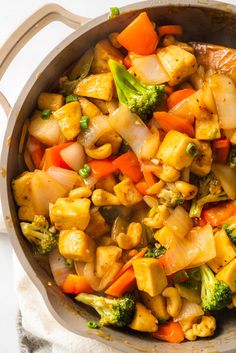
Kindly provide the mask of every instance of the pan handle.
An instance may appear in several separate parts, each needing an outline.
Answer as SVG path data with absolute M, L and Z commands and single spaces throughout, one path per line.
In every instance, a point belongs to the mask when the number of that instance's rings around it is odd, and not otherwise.
M 55 21 L 59 21 L 76 30 L 83 24 L 89 21 L 89 19 L 80 16 L 72 13 L 66 10 L 62 7 L 56 4 L 49 4 L 42 7 L 34 13 L 19 26 L 12 34 L 3 45 L 0 49 L 0 79 L 2 78 L 5 72 L 10 64 L 17 54 L 22 48 L 33 36 L 50 23 Z M 0 103 L 6 114 L 8 117 L 11 110 L 11 106 L 4 94 L 0 90 Z

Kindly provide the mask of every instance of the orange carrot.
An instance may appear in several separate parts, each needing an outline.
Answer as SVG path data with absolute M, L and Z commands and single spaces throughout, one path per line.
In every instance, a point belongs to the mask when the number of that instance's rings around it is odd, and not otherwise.
M 107 289 L 105 293 L 114 297 L 119 297 L 123 295 L 125 293 L 133 289 L 136 283 L 135 275 L 134 272 L 133 267 L 130 267 Z
M 188 120 L 183 117 L 179 116 L 169 113 L 162 111 L 164 112 L 155 112 L 153 115 L 154 119 L 158 122 L 161 128 L 166 132 L 170 131 L 171 130 L 175 130 L 188 135 L 191 137 L 195 137 L 194 129 L 193 127 Z
M 142 195 L 147 195 L 147 192 L 148 186 L 146 182 L 147 181 L 141 181 L 139 182 L 135 185 L 135 186 Z
M 126 69 L 129 69 L 131 66 L 131 60 L 128 54 L 124 59 L 123 62 L 124 66 L 125 64 Z
M 45 152 L 45 157 L 44 161 L 43 170 L 46 171 L 52 166 L 60 167 L 63 168 L 72 170 L 71 169 L 66 163 L 65 163 L 60 154 L 61 150 L 62 150 L 72 144 L 74 142 L 67 142 L 69 143 L 60 144 L 46 149 Z
M 131 151 L 130 151 L 123 154 L 113 161 L 114 166 L 116 166 L 125 176 L 129 177 L 132 181 L 136 183 L 140 181 L 141 178 L 142 180 L 143 175 L 141 171 L 139 162 L 135 154 Z
M 115 282 L 119 277 L 120 277 L 132 266 L 132 262 L 137 259 L 140 258 L 142 258 L 147 251 L 149 249 L 146 247 L 141 250 L 128 261 L 120 270 L 116 275 L 114 279 Z
M 175 322 L 171 321 L 171 322 L 164 324 L 160 324 L 158 327 L 158 331 L 153 333 L 152 334 L 153 337 L 158 339 L 173 343 L 179 343 L 183 341 L 185 339 L 183 330 L 181 326 L 178 322 Z
M 167 99 L 167 105 L 169 110 L 172 109 L 172 108 L 183 100 L 187 98 L 196 92 L 194 89 L 190 89 L 186 88 L 187 89 L 183 89 L 175 91 L 172 93 L 170 95 Z
M 226 139 L 218 139 L 213 141 L 212 145 L 214 160 L 216 163 L 225 164 L 227 163 L 228 158 L 230 150 L 230 141 Z
M 154 53 L 158 43 L 159 39 L 158 35 L 154 29 L 153 25 L 148 16 L 146 12 L 141 12 L 139 16 L 124 29 L 117 37 L 118 42 L 125 48 L 129 51 L 133 52 L 140 55 L 148 55 Z
M 231 216 L 236 214 L 236 207 L 235 203 L 231 202 L 227 202 L 217 206 L 213 207 L 202 211 L 202 215 L 201 216 L 205 221 L 213 226 L 218 226 L 222 225 L 225 220 Z
M 148 188 L 155 184 L 156 183 L 156 179 L 152 172 L 150 171 L 143 171 L 144 178 L 147 184 Z
M 183 29 L 181 25 L 163 25 L 158 27 L 158 33 L 160 37 L 166 35 L 182 35 L 183 33 Z
M 91 168 L 92 172 L 92 176 L 99 179 L 100 178 L 116 172 L 118 171 L 118 168 L 114 165 L 112 160 L 110 159 L 105 159 L 103 160 L 92 160 L 88 162 L 88 163 Z
M 75 274 L 68 274 L 62 285 L 62 291 L 65 293 L 72 294 L 85 293 L 89 293 L 93 292 L 93 290 L 90 285 L 87 279 L 83 276 L 79 276 Z

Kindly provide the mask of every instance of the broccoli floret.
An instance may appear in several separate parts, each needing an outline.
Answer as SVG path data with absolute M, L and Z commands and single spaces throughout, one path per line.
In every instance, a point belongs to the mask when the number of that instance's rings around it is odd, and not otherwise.
M 158 195 L 158 197 L 160 204 L 165 205 L 168 207 L 170 207 L 174 208 L 179 205 L 181 205 L 183 204 L 185 200 L 182 194 L 176 188 L 174 183 L 167 183 L 162 189 Z
M 118 96 L 120 103 L 127 105 L 129 109 L 133 112 L 137 114 L 144 119 L 147 119 L 161 102 L 164 95 L 164 86 L 158 85 L 143 85 L 140 81 L 127 71 L 123 65 L 111 59 L 110 58 L 109 64 L 115 83 Z
M 163 255 L 166 251 L 166 248 L 162 246 L 158 247 L 154 246 L 151 246 L 147 249 L 149 250 L 145 253 L 144 257 L 151 258 L 158 258 Z
M 229 237 L 236 246 L 236 224 L 230 224 L 224 223 L 222 227 L 226 232 Z
M 232 147 L 230 151 L 229 158 L 229 163 L 231 168 L 236 168 L 236 147 Z
M 54 247 L 56 244 L 56 238 L 55 234 L 50 231 L 49 228 L 49 224 L 45 217 L 41 215 L 35 215 L 32 223 L 22 222 L 20 224 L 23 235 L 26 237 L 28 241 L 36 246 L 37 250 L 41 255 L 45 255 L 51 252 L 51 251 Z
M 202 265 L 200 268 L 202 284 L 201 287 L 201 293 L 202 307 L 204 311 L 219 310 L 229 305 L 232 301 L 232 292 L 228 285 L 222 281 L 216 279 L 215 275 L 207 265 Z
M 98 313 L 101 317 L 99 323 L 102 326 L 106 326 L 111 325 L 117 327 L 123 327 L 128 325 L 132 320 L 134 314 L 135 306 L 135 300 L 131 297 L 127 296 L 119 298 L 108 298 L 91 294 L 81 293 L 75 297 L 76 300 L 85 304 L 92 306 Z
M 198 178 L 198 192 L 197 196 L 193 199 L 190 211 L 189 213 L 190 217 L 200 217 L 202 210 L 204 206 L 205 205 L 209 203 L 218 202 L 226 200 L 228 200 L 228 196 L 223 189 L 220 182 L 215 176 L 212 172 L 206 176 L 202 178 Z

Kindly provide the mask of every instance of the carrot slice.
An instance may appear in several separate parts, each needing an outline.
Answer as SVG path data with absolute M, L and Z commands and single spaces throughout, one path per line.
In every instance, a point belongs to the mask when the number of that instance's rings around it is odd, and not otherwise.
M 153 115 L 154 119 L 158 122 L 160 126 L 165 132 L 169 132 L 171 130 L 175 130 L 186 134 L 190 136 L 190 137 L 194 137 L 195 135 L 193 126 L 192 126 L 188 120 L 183 117 L 179 116 L 169 113 L 162 111 L 164 112 L 155 112 Z
M 167 102 L 168 110 L 172 109 L 172 108 L 183 100 L 187 98 L 196 92 L 194 89 L 190 89 L 186 88 L 187 89 L 183 89 L 175 91 L 169 95 L 168 99 L 167 97 Z
M 148 186 L 146 182 L 147 181 L 140 181 L 140 182 L 135 185 L 135 186 L 142 195 L 147 195 L 147 192 Z
M 64 281 L 62 285 L 62 291 L 65 293 L 72 294 L 85 293 L 89 293 L 93 292 L 93 290 L 90 285 L 88 281 L 84 276 L 80 276 L 73 274 L 69 274 Z
M 230 141 L 226 139 L 218 139 L 213 141 L 212 145 L 214 160 L 216 163 L 225 164 L 227 163 L 228 158 L 230 150 Z
M 202 215 L 201 216 L 205 221 L 213 226 L 221 226 L 225 219 L 229 218 L 231 216 L 236 214 L 236 206 L 233 202 L 229 202 L 227 203 L 221 204 L 221 205 L 210 208 L 202 211 Z
M 164 36 L 165 35 L 182 35 L 183 33 L 183 29 L 181 25 L 163 25 L 158 27 L 158 33 L 160 37 Z
M 156 179 L 152 172 L 150 171 L 143 171 L 144 178 L 147 184 L 148 188 L 155 184 L 156 183 Z
M 121 296 L 125 293 L 133 289 L 136 283 L 136 280 L 134 272 L 133 267 L 130 267 L 107 289 L 105 293 L 112 296 L 116 297 L 120 297 Z
M 154 29 L 153 25 L 148 16 L 146 12 L 141 12 L 139 16 L 124 29 L 117 37 L 118 42 L 125 48 L 129 51 L 133 52 L 140 55 L 148 55 L 154 53 L 158 43 L 159 39 L 158 35 Z
M 185 339 L 183 330 L 181 326 L 178 322 L 173 322 L 173 321 L 168 323 L 159 325 L 158 327 L 158 331 L 153 333 L 152 334 L 153 337 L 158 339 L 173 343 L 181 343 Z
M 146 247 L 141 250 L 126 263 L 120 270 L 116 275 L 114 279 L 114 281 L 115 281 L 125 273 L 123 272 L 126 272 L 132 265 L 132 263 L 135 259 L 142 258 L 147 251 L 149 249 Z
M 123 154 L 113 161 L 114 166 L 116 166 L 125 176 L 129 177 L 132 181 L 136 183 L 140 181 L 143 177 L 143 176 L 139 162 L 135 154 L 131 151 L 130 151 Z

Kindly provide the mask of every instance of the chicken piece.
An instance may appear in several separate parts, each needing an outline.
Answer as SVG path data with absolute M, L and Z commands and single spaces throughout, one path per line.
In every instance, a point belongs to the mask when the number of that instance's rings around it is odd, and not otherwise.
M 89 97 L 94 98 L 101 99 L 107 101 L 111 101 L 113 96 L 114 87 L 113 78 L 111 73 L 104 73 L 100 74 L 92 75 L 86 77 L 77 84 L 74 91 L 74 94 L 81 96 Z
M 109 232 L 110 228 L 106 222 L 104 218 L 99 211 L 98 211 L 91 213 L 90 221 L 86 229 L 86 233 L 93 238 L 97 239 L 98 238 L 103 235 Z
M 124 58 L 120 51 L 112 45 L 108 39 L 106 39 L 99 41 L 96 45 L 94 51 L 94 57 L 91 68 L 92 73 L 98 74 L 101 73 L 105 73 L 110 72 L 110 69 L 108 63 L 109 59 L 112 59 L 117 61 L 122 64 L 123 62 L 123 58 Z
M 136 188 L 132 181 L 128 178 L 125 178 L 124 180 L 119 183 L 114 187 L 114 191 L 121 204 L 125 206 L 132 206 L 142 200 L 142 196 Z
M 53 113 L 54 118 L 58 121 L 61 131 L 65 138 L 69 140 L 73 140 L 79 134 L 80 130 L 80 129 L 81 107 L 79 102 L 77 100 L 76 102 L 72 102 L 64 105 L 58 110 Z
M 91 202 L 90 200 L 85 198 L 81 199 L 58 198 L 54 204 L 51 209 L 50 216 L 51 222 L 55 225 L 56 229 L 60 230 L 75 229 L 84 230 L 88 226 L 90 219 L 90 214 L 89 210 Z
M 111 245 L 109 246 L 98 246 L 96 252 L 96 275 L 100 278 L 104 276 L 109 269 L 112 264 L 116 262 L 121 258 L 122 252 L 122 250 L 117 246 Z
M 191 165 L 191 170 L 190 168 L 191 173 L 195 174 L 199 176 L 206 176 L 211 171 L 212 161 L 212 150 L 210 144 L 206 142 L 202 142 L 195 140 L 199 154 L 197 157 L 195 157 Z
M 157 55 L 163 66 L 167 72 L 170 78 L 169 82 L 168 80 L 169 85 L 174 86 L 180 83 L 185 79 L 194 73 L 197 69 L 197 64 L 195 56 L 183 49 L 178 46 L 174 45 L 169 45 L 169 46 L 162 48 L 157 51 Z

